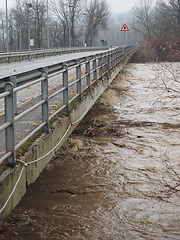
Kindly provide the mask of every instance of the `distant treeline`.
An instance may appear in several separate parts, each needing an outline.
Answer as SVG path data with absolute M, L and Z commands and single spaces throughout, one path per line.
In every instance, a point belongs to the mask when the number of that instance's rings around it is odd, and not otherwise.
M 152 39 L 143 43 L 141 47 L 133 57 L 131 61 L 134 62 L 141 62 L 158 61 L 163 62 L 161 61 L 174 62 L 180 62 L 180 39 L 176 40 L 172 40 L 156 39 Z

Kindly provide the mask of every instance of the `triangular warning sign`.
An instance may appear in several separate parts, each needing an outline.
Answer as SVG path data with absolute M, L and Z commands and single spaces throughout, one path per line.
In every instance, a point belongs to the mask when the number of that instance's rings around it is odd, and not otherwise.
M 129 31 L 129 30 L 126 24 L 124 22 L 124 24 L 121 29 L 121 31 Z

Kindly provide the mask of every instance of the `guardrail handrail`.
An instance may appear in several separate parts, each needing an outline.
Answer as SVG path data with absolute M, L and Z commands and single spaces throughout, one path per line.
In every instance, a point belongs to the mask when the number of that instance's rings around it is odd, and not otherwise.
M 68 48 L 50 49 L 43 49 L 31 50 L 11 52 L 6 52 L 0 53 L 0 63 L 6 61 L 5 62 L 11 63 L 12 59 L 16 60 L 17 58 L 20 63 L 22 61 L 23 57 L 26 57 L 26 59 L 31 60 L 32 58 L 36 58 L 37 59 L 40 57 L 46 58 L 44 57 L 53 55 L 55 56 L 57 55 L 71 53 L 87 51 L 108 50 L 107 49 L 109 48 L 105 47 L 86 47 L 82 48 L 78 47 L 71 47 L 73 48 Z M 3 58 L 3 61 L 2 60 Z
M 0 159 L 0 164 L 6 160 L 7 165 L 13 166 L 16 164 L 15 151 L 19 148 L 31 137 L 38 131 L 43 128 L 43 131 L 47 133 L 49 132 L 49 121 L 62 110 L 65 110 L 68 115 L 69 113 L 69 104 L 77 97 L 80 101 L 82 97 L 82 93 L 86 90 L 90 92 L 92 85 L 97 85 L 98 80 L 102 81 L 104 77 L 108 77 L 108 72 L 119 64 L 130 52 L 135 51 L 135 48 L 131 47 L 124 48 L 118 48 L 111 50 L 98 54 L 92 55 L 86 58 L 80 58 L 75 61 L 71 60 L 67 62 L 62 62 L 58 63 L 60 67 L 55 70 L 51 66 L 44 68 L 40 73 L 38 78 L 37 75 L 34 79 L 18 82 L 17 79 L 18 79 L 16 75 L 15 76 L 3 79 L 5 83 L 4 86 L 4 91 L 0 95 L 0 99 L 4 97 L 5 109 L 5 122 L 0 128 L 0 132 L 5 130 L 5 138 L 6 146 L 5 153 Z M 15 128 L 14 124 L 20 119 L 38 107 L 42 105 L 42 114 L 41 119 L 42 123 L 37 127 L 22 140 L 17 144 L 15 144 Z M 17 98 L 16 93 L 21 90 L 27 88 L 28 86 L 38 84 L 36 83 L 41 83 L 41 100 L 37 103 L 18 115 L 15 115 L 16 111 L 17 103 Z M 55 74 L 62 75 L 62 81 L 63 83 L 60 89 L 53 93 L 48 96 L 48 80 L 54 76 Z M 50 115 L 49 110 L 49 100 L 61 93 L 63 93 L 63 101 L 62 106 Z M 76 69 L 76 78 L 70 82 L 68 79 L 68 74 L 70 69 Z M 74 96 L 70 96 L 69 89 L 75 84 L 77 90 Z M 86 72 L 82 75 L 82 68 L 83 64 Z M 24 79 L 26 76 L 24 74 Z

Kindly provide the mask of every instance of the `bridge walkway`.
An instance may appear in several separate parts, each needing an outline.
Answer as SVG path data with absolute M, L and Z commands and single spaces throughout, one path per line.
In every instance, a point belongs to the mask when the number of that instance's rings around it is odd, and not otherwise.
M 39 68 L 41 69 L 51 65 L 55 65 L 61 62 L 69 61 L 75 59 L 75 60 L 83 57 L 87 58 L 93 55 L 105 52 L 108 52 L 100 50 L 102 51 L 93 51 L 89 52 L 73 53 L 55 56 L 48 57 L 40 59 L 32 59 L 29 61 L 25 61 L 21 62 L 0 64 L 0 82 L 2 78 L 3 78 L 19 74 L 27 73 L 28 71 L 32 71 Z M 16 134 L 15 145 L 22 139 L 30 132 L 34 130 L 41 122 L 41 109 L 37 108 L 33 112 L 28 114 L 16 123 Z M 41 89 L 40 84 L 36 85 L 21 91 L 17 98 L 17 115 L 23 112 L 27 109 L 34 105 L 41 100 Z M 53 93 L 62 87 L 62 77 L 53 77 L 49 82 L 49 92 Z M 0 99 L 0 126 L 5 122 L 4 109 L 3 99 Z M 0 137 L 1 141 L 0 148 L 0 158 L 5 152 L 5 138 L 4 134 L 0 131 Z M 60 97 L 53 98 L 49 106 L 50 113 L 56 106 L 62 96 Z M 71 71 L 71 76 L 69 76 L 69 79 L 73 78 L 75 74 L 75 69 Z
M 33 59 L 33 58 L 29 61 L 17 62 L 6 63 L 0 64 L 0 82 L 1 80 L 1 79 L 7 77 L 12 76 L 16 74 L 20 74 L 26 72 L 31 71 L 38 68 L 42 68 L 53 65 L 57 64 L 60 62 L 66 62 L 74 59 L 75 60 L 83 57 L 87 57 L 87 58 L 93 55 L 103 53 L 108 51 L 106 50 L 100 50 L 98 51 L 82 52 L 76 53 L 72 53 L 54 56 L 47 57 L 45 58 Z

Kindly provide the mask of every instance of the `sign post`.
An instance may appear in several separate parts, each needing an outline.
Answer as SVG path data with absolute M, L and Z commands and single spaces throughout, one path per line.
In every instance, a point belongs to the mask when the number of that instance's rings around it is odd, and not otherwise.
M 129 29 L 125 23 L 124 24 L 121 29 L 122 32 L 124 32 L 124 41 L 123 42 L 125 46 L 125 35 L 126 37 L 125 33 L 129 31 Z

